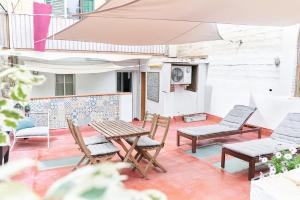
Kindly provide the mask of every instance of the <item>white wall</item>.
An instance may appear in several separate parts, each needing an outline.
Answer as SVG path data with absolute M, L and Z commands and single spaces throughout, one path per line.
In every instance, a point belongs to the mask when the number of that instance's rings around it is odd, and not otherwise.
M 42 97 L 55 96 L 55 75 L 50 73 L 39 73 L 39 75 L 44 75 L 46 79 L 46 81 L 42 84 L 38 86 L 34 86 L 31 93 L 31 97 Z
M 153 68 L 155 69 L 147 68 L 146 71 L 151 72 L 159 72 L 160 74 L 159 102 L 156 102 L 146 99 L 146 108 L 149 112 L 153 113 L 157 113 L 166 116 L 180 116 L 180 115 L 204 112 L 204 107 L 205 101 L 204 103 L 205 89 L 205 81 L 206 74 L 204 77 L 203 75 L 206 71 L 207 65 L 205 61 L 198 65 L 198 88 L 197 92 L 188 91 L 182 86 L 177 85 L 174 92 L 170 92 L 171 72 L 171 63 L 164 63 L 162 69 Z M 190 64 L 195 64 L 194 62 Z
M 117 93 L 117 80 L 116 71 L 104 73 L 94 74 L 82 74 L 76 75 L 76 95 L 94 94 L 109 93 Z M 139 88 L 139 72 L 133 72 L 134 76 L 133 77 L 133 87 L 134 93 L 127 95 L 120 95 L 121 100 L 120 101 L 120 119 L 127 121 L 131 121 L 134 117 L 139 116 L 139 109 L 140 103 L 139 98 L 139 92 L 137 91 Z M 46 77 L 46 81 L 42 85 L 33 87 L 32 94 L 31 92 L 31 97 L 44 97 L 55 96 L 55 74 L 45 73 L 40 73 L 40 75 L 44 75 Z
M 84 74 L 76 75 L 76 95 L 90 94 L 101 93 L 115 93 L 117 90 L 117 85 L 116 87 L 117 81 L 116 72 L 114 71 L 112 72 L 101 73 L 95 74 Z
M 128 94 L 130 95 L 120 95 L 119 111 L 120 113 L 120 120 L 125 120 L 123 121 L 131 122 L 133 118 L 133 114 L 132 99 L 132 94 Z
M 268 128 L 275 128 L 285 115 L 289 112 L 300 112 L 300 98 L 292 98 L 295 87 L 295 82 L 297 58 L 296 52 L 298 36 L 298 26 L 282 28 L 270 27 L 257 27 L 225 25 L 220 26 L 220 32 L 226 41 L 204 42 L 193 45 L 187 45 L 179 46 L 178 53 L 181 56 L 194 56 L 207 54 L 209 57 L 209 67 L 207 80 L 206 111 L 212 114 L 223 117 L 234 104 L 241 104 L 255 106 L 259 109 L 249 122 L 253 124 L 262 126 Z M 279 57 L 281 62 L 280 66 L 275 66 L 274 61 L 275 57 Z M 243 40 L 242 45 L 238 41 Z
M 112 72 L 103 73 L 95 74 L 84 74 L 76 75 L 76 85 L 75 83 L 76 91 L 76 95 L 93 94 L 110 93 L 114 93 L 117 91 L 116 80 L 116 72 L 114 71 Z M 31 92 L 31 97 L 40 97 L 55 96 L 55 74 L 47 73 L 40 73 L 40 75 L 44 75 L 46 78 L 46 82 L 41 85 L 33 87 L 32 94 Z

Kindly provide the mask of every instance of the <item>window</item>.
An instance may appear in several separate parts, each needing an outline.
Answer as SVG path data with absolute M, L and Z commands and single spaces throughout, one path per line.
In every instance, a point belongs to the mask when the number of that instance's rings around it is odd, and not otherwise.
M 75 76 L 72 74 L 58 74 L 57 73 L 56 78 L 55 95 L 57 96 L 74 95 L 75 95 Z
M 53 5 L 52 6 L 53 14 L 59 16 L 70 16 L 75 14 L 82 13 L 90 12 L 94 11 L 94 0 L 45 0 L 45 3 Z
M 132 73 L 130 72 L 117 72 L 117 91 L 120 92 L 131 92 L 132 90 Z
M 45 3 L 53 5 L 52 6 L 52 11 L 53 15 L 62 16 L 65 14 L 64 5 L 65 7 L 64 2 L 66 0 L 45 0 Z
M 94 0 L 81 0 L 80 2 L 81 12 L 83 13 L 92 12 L 94 9 Z

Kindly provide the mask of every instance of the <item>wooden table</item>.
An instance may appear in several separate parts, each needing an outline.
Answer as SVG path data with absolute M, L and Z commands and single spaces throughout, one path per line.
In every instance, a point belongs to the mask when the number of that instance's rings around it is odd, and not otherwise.
M 121 157 L 124 163 L 125 162 L 132 162 L 133 166 L 138 170 L 143 177 L 147 177 L 146 176 L 135 158 L 132 154 L 135 148 L 140 137 L 144 135 L 148 135 L 151 133 L 150 132 L 142 128 L 134 126 L 133 124 L 125 122 L 125 121 L 118 120 L 116 121 L 104 121 L 98 122 L 94 121 L 90 123 L 90 126 L 103 135 L 109 140 L 113 140 L 117 142 L 124 149 L 125 153 L 126 153 L 124 157 Z M 135 139 L 129 150 L 126 146 L 123 141 L 124 139 L 129 137 L 135 137 Z

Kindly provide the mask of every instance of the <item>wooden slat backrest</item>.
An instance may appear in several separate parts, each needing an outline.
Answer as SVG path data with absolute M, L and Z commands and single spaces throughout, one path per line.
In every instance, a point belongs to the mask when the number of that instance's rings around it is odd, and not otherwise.
M 169 117 L 158 116 L 157 122 L 155 126 L 154 131 L 153 138 L 155 137 L 158 127 L 160 127 L 164 128 L 163 139 L 162 137 L 161 143 L 163 146 L 167 137 L 168 131 L 169 133 L 169 128 L 171 120 L 171 118 Z
M 155 127 L 157 127 L 157 123 L 158 121 L 159 115 L 157 115 L 155 114 L 152 119 L 150 131 L 150 133 L 149 137 L 153 139 L 154 139 L 157 128 Z
M 73 125 L 72 127 L 73 121 L 68 117 L 66 117 L 66 119 L 68 126 L 70 132 L 72 136 L 75 141 L 75 143 L 78 143 L 77 139 L 74 132 Z
M 91 152 L 90 151 L 85 144 L 82 136 L 80 130 L 80 128 L 72 123 L 73 131 L 74 129 L 75 137 L 77 138 L 78 144 L 79 145 L 82 152 L 88 157 L 92 156 L 91 155 Z
M 142 128 L 146 128 L 145 127 L 147 123 L 148 122 L 153 124 L 152 121 L 153 123 L 153 119 L 156 115 L 157 114 L 148 113 L 150 112 L 146 111 L 143 121 Z

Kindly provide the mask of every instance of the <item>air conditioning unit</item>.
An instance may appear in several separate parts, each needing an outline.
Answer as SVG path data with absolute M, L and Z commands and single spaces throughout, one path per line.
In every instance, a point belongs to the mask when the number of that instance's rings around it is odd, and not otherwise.
M 190 66 L 172 66 L 171 73 L 171 84 L 191 84 L 192 76 L 192 67 Z

